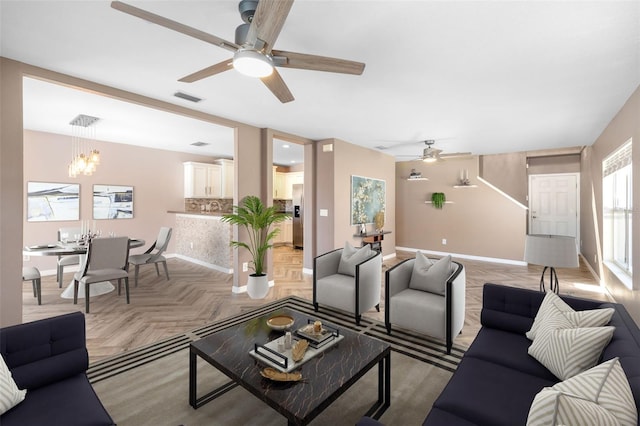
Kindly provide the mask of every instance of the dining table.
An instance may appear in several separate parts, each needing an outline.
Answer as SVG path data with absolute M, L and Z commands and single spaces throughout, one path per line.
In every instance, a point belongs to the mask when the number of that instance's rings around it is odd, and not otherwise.
M 76 255 L 80 255 L 80 264 L 82 268 L 86 261 L 88 244 L 82 242 L 70 241 L 64 242 L 60 241 L 54 243 L 26 246 L 23 250 L 23 255 L 32 256 L 54 256 L 59 257 L 63 256 Z M 90 286 L 90 295 L 91 297 L 108 293 L 115 290 L 115 286 L 108 280 L 103 282 L 95 283 Z M 74 284 L 72 280 L 68 286 L 61 292 L 61 297 L 67 299 L 74 299 Z M 129 239 L 129 249 L 144 246 L 146 240 L 140 239 Z M 78 294 L 78 298 L 84 298 L 84 284 L 80 283 Z

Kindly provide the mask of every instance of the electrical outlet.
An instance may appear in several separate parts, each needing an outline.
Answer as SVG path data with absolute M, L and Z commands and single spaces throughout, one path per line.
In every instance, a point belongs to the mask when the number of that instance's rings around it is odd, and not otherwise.
M 442 245 L 446 245 L 447 243 L 447 239 L 442 239 Z
M 190 249 L 193 249 L 194 247 L 194 243 L 192 242 L 190 242 Z
M 248 272 L 248 262 L 244 262 L 242 265 L 243 272 Z

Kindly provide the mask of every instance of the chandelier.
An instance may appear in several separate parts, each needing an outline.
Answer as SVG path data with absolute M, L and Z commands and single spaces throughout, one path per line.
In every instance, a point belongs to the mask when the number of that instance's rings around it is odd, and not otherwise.
M 98 150 L 89 147 L 89 143 L 96 140 L 96 126 L 91 126 L 99 120 L 99 118 L 82 114 L 80 114 L 69 123 L 72 127 L 71 161 L 68 167 L 68 176 L 74 178 L 81 174 L 88 175 L 92 175 L 96 168 L 100 163 L 100 154 Z

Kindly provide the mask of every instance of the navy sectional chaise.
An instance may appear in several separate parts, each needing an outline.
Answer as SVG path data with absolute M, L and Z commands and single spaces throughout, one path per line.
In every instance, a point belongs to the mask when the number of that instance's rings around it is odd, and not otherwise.
M 481 316 L 482 327 L 473 343 L 467 351 L 453 376 L 434 404 L 423 425 L 457 425 L 461 426 L 480 425 L 522 425 L 526 423 L 529 410 L 535 396 L 543 387 L 551 386 L 560 381 L 527 352 L 530 342 L 524 335 L 531 327 L 544 296 L 541 292 L 493 284 L 485 284 L 483 291 L 483 306 Z M 615 329 L 612 339 L 603 351 L 601 362 L 618 357 L 630 384 L 637 408 L 640 408 L 640 330 L 622 305 L 565 296 L 560 297 L 575 310 L 582 310 L 612 307 L 615 311 L 610 323 Z
M 481 316 L 481 330 L 465 354 L 456 371 L 436 401 L 422 426 L 432 426 L 525 425 L 530 407 L 536 394 L 544 387 L 552 386 L 560 381 L 541 364 L 527 353 L 531 342 L 524 334 L 530 330 L 545 294 L 541 292 L 487 283 L 483 289 L 483 306 Z M 612 307 L 615 312 L 609 324 L 615 327 L 612 339 L 604 350 L 600 361 L 605 361 L 618 357 L 629 382 L 635 401 L 636 409 L 640 409 L 640 330 L 622 304 L 609 303 L 566 296 L 560 297 L 575 310 L 584 310 Z M 383 424 L 364 416 L 356 426 L 377 426 Z
M 81 425 L 111 425 L 115 424 L 96 395 L 86 375 L 88 364 L 88 353 L 86 348 L 84 315 L 80 312 L 68 314 L 0 329 L 0 351 L 18 387 L 27 390 L 25 399 L 0 417 L 1 426 L 26 425 L 62 425 L 66 426 Z

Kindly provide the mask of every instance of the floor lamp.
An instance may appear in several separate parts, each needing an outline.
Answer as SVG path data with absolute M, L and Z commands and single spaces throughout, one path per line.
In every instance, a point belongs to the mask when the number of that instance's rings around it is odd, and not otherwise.
M 557 274 L 555 268 L 573 268 L 579 266 L 575 237 L 551 235 L 527 235 L 524 255 L 524 259 L 527 263 L 545 266 L 540 279 L 540 292 L 546 292 L 544 278 L 547 269 L 550 269 L 549 278 L 549 283 L 551 291 L 559 294 L 559 287 Z

